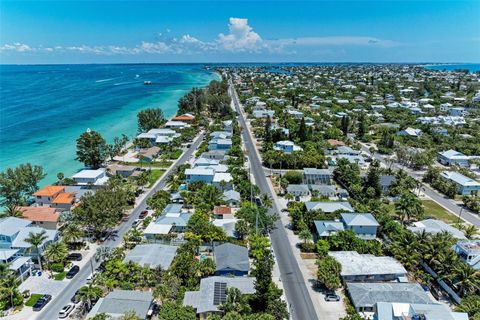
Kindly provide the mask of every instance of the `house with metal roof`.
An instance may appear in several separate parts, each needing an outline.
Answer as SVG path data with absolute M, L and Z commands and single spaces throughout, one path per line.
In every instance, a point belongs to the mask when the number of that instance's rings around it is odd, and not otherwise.
M 395 303 L 430 304 L 437 304 L 432 300 L 418 283 L 404 283 L 394 282 L 372 283 L 370 282 L 366 283 L 350 282 L 346 284 L 349 297 L 357 312 L 374 312 L 376 303 L 378 302 Z
M 308 168 L 304 168 L 303 171 L 303 182 L 308 185 L 330 185 L 332 181 L 333 174 L 331 170 L 327 169 Z
M 371 240 L 376 239 L 377 229 L 379 225 L 375 218 L 369 213 L 342 213 L 340 220 L 315 220 L 314 222 L 317 232 L 317 236 L 321 238 L 324 237 L 328 237 L 340 231 L 347 230 L 351 230 L 360 238 L 366 240 Z
M 316 229 L 318 237 L 322 238 L 324 237 L 328 237 L 337 233 L 337 232 L 345 230 L 344 227 L 343 223 L 339 221 L 321 220 L 315 220 L 314 222 Z
M 344 282 L 368 282 L 391 281 L 395 280 L 401 277 L 405 277 L 408 271 L 394 258 L 386 256 L 376 256 L 368 254 L 360 254 L 355 251 L 333 251 L 328 253 L 331 256 L 341 264 L 342 269 L 340 274 Z
M 415 233 L 420 233 L 424 232 L 434 234 L 443 232 L 447 232 L 452 235 L 455 239 L 463 240 L 467 239 L 462 231 L 440 220 L 432 219 L 428 219 L 415 222 L 414 221 L 413 226 L 406 227 L 411 231 Z
M 8 268 L 13 271 L 18 280 L 23 281 L 27 278 L 32 275 L 32 270 L 33 263 L 31 257 L 25 256 L 19 256 L 21 250 L 15 249 L 0 249 L 0 263 L 8 265 Z
M 379 224 L 376 220 L 371 213 L 341 213 L 341 219 L 343 223 L 346 230 L 351 230 L 360 238 L 367 240 L 376 238 L 377 230 Z
M 307 211 L 318 210 L 320 210 L 326 213 L 331 213 L 336 211 L 341 210 L 348 212 L 354 212 L 354 210 L 349 203 L 345 201 L 339 202 L 312 202 L 310 201 L 305 203 L 305 204 Z
M 214 247 L 214 256 L 215 260 L 216 270 L 215 274 L 219 276 L 244 276 L 248 275 L 249 269 L 249 261 L 248 250 L 246 247 L 237 245 L 230 243 L 226 243 Z
M 274 149 L 278 151 L 282 151 L 283 153 L 290 154 L 297 151 L 301 151 L 304 149 L 299 146 L 298 146 L 293 142 L 288 140 L 285 140 L 281 141 L 275 142 Z
M 144 236 L 148 239 L 154 239 L 156 235 L 163 235 L 167 234 L 171 232 L 181 233 L 186 231 L 189 219 L 191 218 L 192 214 L 185 210 L 183 210 L 183 205 L 175 203 L 176 204 L 170 204 L 165 207 L 160 216 L 156 220 L 151 222 L 144 231 Z
M 223 196 L 222 198 L 229 206 L 234 207 L 239 206 L 240 204 L 241 198 L 240 193 L 234 190 L 228 190 L 223 192 Z
M 199 291 L 187 291 L 184 296 L 183 305 L 193 307 L 201 319 L 207 319 L 208 315 L 215 314 L 221 315 L 224 313 L 217 308 L 222 304 L 226 302 L 227 294 L 227 290 L 232 287 L 239 289 L 242 294 L 255 294 L 255 289 L 254 284 L 256 279 L 252 277 L 234 277 L 215 276 L 201 279 Z
M 28 238 L 30 233 L 35 234 L 45 232 L 46 238 L 39 246 L 39 252 L 42 253 L 50 243 L 58 240 L 58 232 L 55 230 L 51 230 L 36 226 L 29 220 L 12 217 L 8 217 L 0 219 L 0 249 L 9 249 L 18 250 L 15 255 L 24 256 L 30 256 L 34 257 L 38 254 L 36 250 L 30 251 L 31 244 L 24 240 Z
M 381 187 L 381 189 L 383 193 L 387 192 L 392 184 L 395 180 L 396 179 L 394 175 L 380 175 L 379 178 L 379 183 Z
M 341 189 L 337 190 L 337 188 L 333 185 L 320 185 L 312 184 L 314 185 L 309 185 L 309 187 L 313 195 L 317 194 L 318 196 L 332 198 L 336 196 L 341 197 Z
M 475 180 L 465 176 L 457 172 L 451 171 L 444 171 L 440 173 L 440 177 L 450 182 L 454 183 L 457 187 L 457 193 L 461 195 L 471 195 L 476 192 L 480 192 L 480 183 Z
M 288 193 L 296 197 L 307 196 L 311 193 L 310 192 L 308 185 L 304 184 L 289 184 L 286 189 L 287 193 Z
M 113 319 L 120 319 L 125 313 L 133 311 L 139 319 L 147 319 L 153 313 L 153 296 L 152 292 L 145 291 L 125 290 L 114 289 L 113 291 L 108 294 L 104 298 L 100 298 L 90 311 L 88 314 L 87 318 L 91 318 L 96 315 L 104 313 L 105 314 Z
M 106 170 L 102 168 L 94 170 L 85 169 L 73 175 L 72 178 L 77 184 L 78 185 L 88 185 L 99 186 L 103 185 L 108 181 L 108 177 L 106 174 Z
M 409 319 L 442 320 L 468 320 L 468 313 L 455 312 L 451 311 L 447 305 L 443 304 L 430 304 L 408 303 L 386 302 L 377 302 L 374 309 L 375 309 L 374 319 L 379 320 L 398 320 Z
M 438 162 L 444 165 L 450 166 L 453 165 L 457 165 L 461 167 L 467 168 L 470 167 L 470 161 L 477 158 L 480 158 L 480 157 L 476 156 L 467 156 L 462 153 L 451 149 L 446 151 L 440 152 L 437 154 L 437 158 Z
M 148 267 L 154 269 L 160 267 L 164 270 L 168 270 L 176 254 L 178 247 L 176 246 L 165 245 L 161 244 L 152 243 L 150 244 L 138 244 L 131 250 L 127 253 L 123 261 L 126 262 L 132 261 L 137 263 L 143 267 Z

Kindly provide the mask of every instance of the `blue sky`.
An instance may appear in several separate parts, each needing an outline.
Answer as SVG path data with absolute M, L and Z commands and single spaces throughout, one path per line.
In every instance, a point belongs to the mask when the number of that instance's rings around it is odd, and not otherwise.
M 480 62 L 480 1 L 333 1 L 198 1 L 154 2 L 128 1 L 63 1 L 59 2 L 41 1 L 2 1 L 0 3 L 0 63 L 83 63 L 130 62 Z

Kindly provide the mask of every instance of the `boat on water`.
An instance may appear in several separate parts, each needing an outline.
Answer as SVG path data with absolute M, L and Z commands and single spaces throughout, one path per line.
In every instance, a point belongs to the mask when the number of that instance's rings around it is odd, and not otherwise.
M 151 85 L 152 83 L 152 81 L 144 81 L 144 85 Z

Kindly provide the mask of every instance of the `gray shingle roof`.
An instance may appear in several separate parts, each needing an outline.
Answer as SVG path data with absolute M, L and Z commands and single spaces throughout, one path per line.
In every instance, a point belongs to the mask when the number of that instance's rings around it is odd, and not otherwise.
M 249 266 L 248 249 L 245 247 L 229 243 L 226 243 L 215 247 L 214 251 L 215 255 L 216 271 L 224 270 L 238 271 L 249 272 Z
M 365 307 L 373 307 L 378 302 L 416 303 L 421 304 L 435 304 L 425 292 L 419 284 L 415 283 L 347 283 L 347 289 L 353 304 L 356 308 Z
M 178 247 L 174 246 L 158 244 L 139 244 L 129 252 L 126 255 L 124 262 L 132 261 L 137 263 L 143 266 L 148 266 L 151 268 L 157 268 L 155 267 L 160 266 L 165 270 L 169 268 L 175 256 Z

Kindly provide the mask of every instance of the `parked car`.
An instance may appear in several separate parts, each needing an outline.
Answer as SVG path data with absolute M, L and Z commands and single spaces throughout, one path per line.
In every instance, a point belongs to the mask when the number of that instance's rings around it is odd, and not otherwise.
M 62 318 L 67 318 L 70 314 L 75 308 L 75 304 L 71 303 L 63 307 L 59 313 L 59 318 L 64 319 Z
M 66 277 L 67 279 L 71 279 L 78 273 L 80 269 L 79 266 L 75 265 L 67 272 Z
M 79 301 L 80 303 L 80 301 L 77 296 L 77 295 L 79 292 L 79 290 L 77 290 L 70 300 L 72 303 L 77 304 Z
M 337 294 L 333 293 L 327 293 L 325 296 L 325 301 L 340 301 L 340 297 Z
M 45 294 L 39 299 L 37 301 L 34 305 L 33 307 L 33 311 L 41 311 L 46 304 L 52 299 L 52 296 L 48 294 Z
M 71 253 L 67 256 L 67 260 L 72 261 L 81 261 L 82 259 L 82 254 L 80 253 Z
M 132 227 L 135 228 L 140 224 L 141 220 L 139 219 L 137 219 L 133 222 Z
M 87 278 L 86 280 L 88 284 L 89 283 L 92 282 L 95 276 L 95 275 L 94 273 L 90 273 L 90 274 Z
M 148 212 L 149 211 L 145 210 L 141 212 L 139 216 L 140 220 L 141 219 L 145 218 L 148 214 Z

